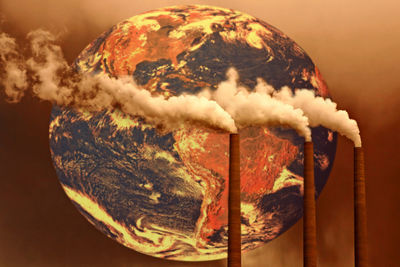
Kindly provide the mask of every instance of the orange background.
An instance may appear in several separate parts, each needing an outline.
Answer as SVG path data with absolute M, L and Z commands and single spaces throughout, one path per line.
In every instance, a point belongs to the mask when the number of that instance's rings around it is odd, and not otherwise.
M 0 27 L 23 42 L 25 34 L 40 27 L 56 32 L 62 32 L 60 43 L 70 63 L 83 48 L 103 31 L 119 21 L 144 11 L 175 4 L 207 4 L 237 9 L 262 19 L 280 29 L 306 50 L 321 71 L 328 84 L 332 96 L 341 109 L 346 109 L 359 123 L 366 153 L 366 163 L 369 246 L 372 266 L 399 266 L 398 244 L 400 237 L 398 226 L 400 197 L 397 171 L 400 143 L 400 66 L 400 20 L 398 16 L 400 2 L 394 0 L 350 1 L 287 0 L 277 1 L 154 1 L 150 2 L 130 0 L 98 1 L 89 0 L 0 0 Z M 225 261 L 198 263 L 183 263 L 161 260 L 137 253 L 106 237 L 87 222 L 70 202 L 60 186 L 51 162 L 48 141 L 48 125 L 51 105 L 26 96 L 20 104 L 12 105 L 5 102 L 3 93 L 0 98 L 0 236 L 0 266 L 190 266 L 225 266 Z M 340 136 L 338 143 L 337 155 L 331 176 L 317 203 L 319 266 L 353 266 L 353 225 L 352 192 L 353 148 L 351 142 Z M 274 266 L 302 266 L 302 224 L 300 220 L 291 230 L 265 246 L 243 255 L 243 267 Z

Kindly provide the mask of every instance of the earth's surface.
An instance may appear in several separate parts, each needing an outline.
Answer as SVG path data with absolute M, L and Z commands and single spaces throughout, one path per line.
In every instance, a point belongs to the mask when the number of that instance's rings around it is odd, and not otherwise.
M 117 110 L 92 113 L 54 106 L 50 123 L 50 147 L 55 167 L 63 188 L 82 214 L 103 233 L 130 248 L 155 257 L 187 261 L 213 260 L 226 257 L 227 243 L 228 134 L 205 128 L 185 128 L 163 134 L 139 117 L 128 117 Z M 313 89 L 319 95 L 328 97 L 327 87 L 315 65 L 300 47 L 280 31 L 266 23 L 249 15 L 234 10 L 205 6 L 177 6 L 159 9 L 135 16 L 116 25 L 90 44 L 79 56 L 74 65 L 77 71 L 91 74 L 104 73 L 114 76 L 132 75 L 137 83 L 153 93 L 168 96 L 196 92 L 205 87 L 214 88 L 225 79 L 228 68 L 234 67 L 240 75 L 240 83 L 252 91 L 259 76 L 278 91 L 282 86 Z M 246 251 L 256 248 L 275 238 L 287 230 L 302 217 L 303 139 L 290 129 L 276 128 L 250 127 L 240 130 L 241 148 L 242 248 Z M 320 193 L 328 178 L 336 152 L 336 134 L 320 126 L 312 131 L 315 153 L 316 192 Z

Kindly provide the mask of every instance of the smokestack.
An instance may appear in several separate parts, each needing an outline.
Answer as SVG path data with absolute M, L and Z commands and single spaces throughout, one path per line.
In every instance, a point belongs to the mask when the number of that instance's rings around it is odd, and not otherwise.
M 314 179 L 314 175 L 313 142 L 305 142 L 304 145 L 304 206 L 303 229 L 303 259 L 304 267 L 316 267 L 317 265 L 316 223 L 316 217 L 315 194 Z
M 229 194 L 228 227 L 228 267 L 241 267 L 241 224 L 240 201 L 240 141 L 239 134 L 230 134 L 229 159 Z
M 354 150 L 354 218 L 354 222 L 355 262 L 355 267 L 367 267 L 368 265 L 367 236 L 366 196 L 365 183 L 365 176 L 364 155 L 362 147 L 355 147 Z

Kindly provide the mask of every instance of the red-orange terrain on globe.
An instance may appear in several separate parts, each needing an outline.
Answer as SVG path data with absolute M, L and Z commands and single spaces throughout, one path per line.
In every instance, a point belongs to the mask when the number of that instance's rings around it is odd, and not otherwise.
M 137 251 L 160 258 L 187 261 L 215 260 L 226 257 L 227 240 L 228 152 L 228 133 L 198 126 L 179 128 L 172 132 L 161 131 L 140 117 L 127 116 L 117 109 L 95 113 L 54 106 L 50 123 L 50 145 L 53 161 L 60 181 L 65 191 L 82 214 L 94 225 L 109 237 Z M 283 33 L 266 23 L 249 15 L 234 10 L 207 6 L 174 6 L 160 9 L 137 15 L 114 26 L 94 41 L 79 55 L 74 64 L 76 71 L 93 75 L 106 74 L 115 77 L 131 76 L 139 86 L 148 90 L 154 95 L 170 96 L 183 94 L 196 94 L 204 88 L 216 89 L 219 83 L 227 79 L 226 71 L 233 66 L 239 73 L 239 84 L 253 90 L 259 77 L 277 90 L 284 86 L 314 90 L 318 96 L 328 97 L 328 90 L 317 68 L 303 50 Z M 277 237 L 288 229 L 302 217 L 303 173 L 303 139 L 293 130 L 285 128 L 250 127 L 240 130 L 241 177 L 242 247 L 244 252 L 256 248 Z M 315 153 L 316 192 L 320 193 L 328 178 L 336 152 L 336 134 L 322 127 L 312 129 Z

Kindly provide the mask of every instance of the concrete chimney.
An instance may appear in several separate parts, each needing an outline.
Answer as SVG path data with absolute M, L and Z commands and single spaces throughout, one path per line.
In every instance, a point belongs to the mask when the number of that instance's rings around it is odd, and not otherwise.
M 303 267 L 317 267 L 317 252 L 316 229 L 316 215 L 315 194 L 314 177 L 314 173 L 313 142 L 305 142 L 304 145 L 304 201 L 303 205 L 304 209 L 303 226 Z
M 368 267 L 367 234 L 367 227 L 366 204 L 365 175 L 364 156 L 362 147 L 355 147 L 354 150 L 354 236 L 355 248 L 354 247 L 355 254 L 355 267 Z
M 240 200 L 240 141 L 239 134 L 230 134 L 229 159 L 229 191 L 228 224 L 228 267 L 241 267 L 241 223 Z

